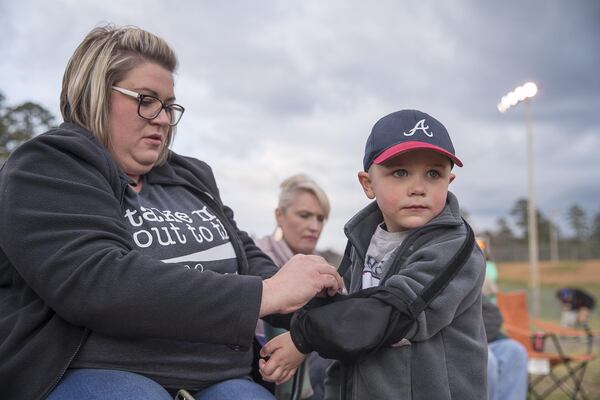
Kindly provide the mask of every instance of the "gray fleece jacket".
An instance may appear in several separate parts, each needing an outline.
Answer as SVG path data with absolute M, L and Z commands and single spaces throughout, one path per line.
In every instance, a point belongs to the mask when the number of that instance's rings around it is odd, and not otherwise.
M 351 362 L 338 362 L 330 369 L 326 387 L 326 399 L 339 399 L 341 394 L 341 379 L 345 377 L 346 399 L 482 400 L 486 398 L 486 378 L 487 346 L 481 307 L 481 291 L 485 270 L 485 259 L 478 247 L 474 246 L 464 265 L 437 297 L 417 316 L 402 345 L 381 347 Z M 459 251 L 467 235 L 467 228 L 460 217 L 458 200 L 449 192 L 446 206 L 440 215 L 410 234 L 390 259 L 389 273 L 380 281 L 409 305 Z M 348 301 L 350 310 L 337 313 L 346 322 L 327 327 L 326 331 L 314 328 L 320 326 L 316 318 L 305 324 L 292 324 L 292 336 L 297 346 L 319 343 L 324 348 L 331 348 L 335 341 L 348 341 L 351 335 L 378 337 L 369 331 L 369 313 L 381 313 L 379 303 L 370 298 Z M 361 211 L 346 224 L 345 231 L 352 249 L 347 264 L 347 285 L 351 294 L 361 291 L 364 257 L 375 229 L 384 219 L 375 201 Z M 353 329 L 348 329 L 354 316 L 360 313 Z M 328 346 L 323 346 L 323 335 L 332 339 Z M 387 326 L 386 331 L 392 331 L 395 327 Z M 368 305 L 363 308 L 361 302 Z

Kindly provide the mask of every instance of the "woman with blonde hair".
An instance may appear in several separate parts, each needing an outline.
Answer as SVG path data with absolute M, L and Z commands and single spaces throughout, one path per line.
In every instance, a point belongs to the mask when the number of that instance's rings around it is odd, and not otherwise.
M 296 254 L 314 254 L 323 228 L 330 211 L 330 204 L 327 196 L 323 189 L 313 180 L 304 174 L 297 174 L 285 179 L 280 185 L 280 192 L 277 207 L 275 211 L 276 228 L 273 234 L 262 238 L 256 241 L 257 246 L 273 259 L 276 264 L 281 267 Z M 301 399 L 320 399 L 320 387 L 325 376 L 324 369 L 329 363 L 315 353 L 311 356 L 303 377 Z M 292 391 L 292 381 L 276 386 L 276 398 L 281 399 L 289 399 Z M 265 323 L 265 335 L 269 339 L 286 331 L 275 328 Z M 281 375 L 280 382 L 287 381 L 296 370 L 291 370 Z
M 274 260 L 276 264 L 280 267 L 295 254 L 313 254 L 321 233 L 330 211 L 330 204 L 327 196 L 314 180 L 303 174 L 298 174 L 285 179 L 280 185 L 280 194 L 278 200 L 278 205 L 275 211 L 276 228 L 273 234 L 262 238 L 256 241 L 257 245 Z
M 93 29 L 71 56 L 64 75 L 60 103 L 64 124 L 21 145 L 5 163 L 0 173 L 0 369 L 0 387 L 4 399 L 111 399 L 170 400 L 178 389 L 187 389 L 196 399 L 219 400 L 235 398 L 273 399 L 272 395 L 250 378 L 254 332 L 258 317 L 295 311 L 323 289 L 334 293 L 342 284 L 334 268 L 316 256 L 296 256 L 279 269 L 257 248 L 246 233 L 238 229 L 231 210 L 223 204 L 211 169 L 205 162 L 173 153 L 168 149 L 185 108 L 176 102 L 173 74 L 178 64 L 174 53 L 164 40 L 140 28 L 104 26 Z

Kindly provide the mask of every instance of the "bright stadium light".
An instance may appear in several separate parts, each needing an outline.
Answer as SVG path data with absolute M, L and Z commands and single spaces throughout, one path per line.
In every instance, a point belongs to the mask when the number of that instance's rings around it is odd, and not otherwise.
M 527 152 L 528 166 L 528 199 L 527 203 L 528 227 L 529 261 L 531 278 L 530 279 L 530 287 L 532 291 L 532 313 L 535 318 L 539 317 L 540 313 L 540 296 L 539 265 L 538 261 L 539 257 L 538 244 L 537 220 L 535 207 L 534 188 L 533 157 L 533 137 L 531 107 L 531 99 L 537 94 L 538 90 L 537 85 L 532 82 L 527 82 L 503 96 L 497 106 L 498 110 L 502 113 L 506 112 L 510 107 L 514 107 L 519 103 L 524 101 L 526 105 Z
M 506 111 L 512 106 L 516 106 L 520 102 L 529 99 L 533 97 L 537 94 L 538 89 L 536 84 L 532 82 L 528 82 L 523 85 L 516 88 L 512 91 L 503 96 L 497 106 L 498 110 L 502 113 Z

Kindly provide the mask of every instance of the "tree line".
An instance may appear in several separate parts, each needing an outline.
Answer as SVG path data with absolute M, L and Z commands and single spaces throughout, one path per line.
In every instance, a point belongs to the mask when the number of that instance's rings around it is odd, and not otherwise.
M 539 260 L 573 260 L 600 259 L 600 209 L 593 213 L 587 211 L 578 204 L 574 203 L 567 209 L 566 214 L 568 225 L 572 233 L 566 235 L 557 224 L 555 214 L 549 217 L 538 209 L 536 209 L 539 251 Z M 514 204 L 509 212 L 512 221 L 502 218 L 498 218 L 495 229 L 484 231 L 481 235 L 489 245 L 491 255 L 498 261 L 523 261 L 528 259 L 528 238 L 529 232 L 528 221 L 527 198 L 520 198 Z

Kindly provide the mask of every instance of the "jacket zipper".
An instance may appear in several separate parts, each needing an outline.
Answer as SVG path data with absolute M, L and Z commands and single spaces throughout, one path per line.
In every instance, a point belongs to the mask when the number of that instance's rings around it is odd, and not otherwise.
M 438 223 L 440 224 L 430 225 L 416 231 L 409 235 L 402 243 L 391 265 L 398 265 L 398 261 L 401 256 L 400 255 L 404 253 L 406 249 L 413 245 L 416 240 L 422 235 L 441 226 L 451 226 L 451 224 Z M 352 237 L 348 235 L 348 239 L 353 249 L 356 259 L 353 263 L 352 261 L 350 267 L 351 273 L 353 276 L 354 269 L 360 267 L 364 266 L 364 257 L 355 250 L 358 248 L 356 240 Z M 388 270 L 381 278 L 380 284 L 383 284 L 393 272 L 394 274 L 398 272 L 398 268 Z M 401 257 L 408 257 L 406 255 Z

